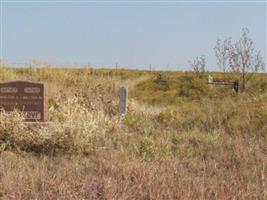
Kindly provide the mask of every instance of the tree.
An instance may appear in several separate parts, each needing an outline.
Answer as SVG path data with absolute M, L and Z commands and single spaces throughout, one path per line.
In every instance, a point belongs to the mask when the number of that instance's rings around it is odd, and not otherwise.
M 214 48 L 215 54 L 218 61 L 217 63 L 218 65 L 225 74 L 229 68 L 229 50 L 231 42 L 231 40 L 230 38 L 226 38 L 222 41 L 221 39 L 217 39 L 216 46 Z
M 190 60 L 189 62 L 191 66 L 191 67 L 196 74 L 197 76 L 201 76 L 199 75 L 205 72 L 206 63 L 206 59 L 205 56 L 200 56 L 202 57 L 197 57 L 191 62 Z
M 250 79 L 256 72 L 263 71 L 265 67 L 260 51 L 255 51 L 253 46 L 253 42 L 249 35 L 249 30 L 245 27 L 242 31 L 242 35 L 239 40 L 234 43 L 232 43 L 230 39 L 226 39 L 222 42 L 218 38 L 215 48 L 214 47 L 216 58 L 217 56 L 219 66 L 222 66 L 224 71 L 226 71 L 227 66 L 231 72 L 237 73 L 239 77 L 239 81 L 241 82 L 241 88 L 240 88 L 242 92 L 246 90 L 247 83 Z

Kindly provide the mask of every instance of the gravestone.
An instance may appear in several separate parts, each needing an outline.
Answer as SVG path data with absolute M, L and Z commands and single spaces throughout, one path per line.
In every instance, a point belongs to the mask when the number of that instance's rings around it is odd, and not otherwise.
M 208 83 L 211 84 L 213 83 L 213 78 L 210 74 L 208 77 Z
M 119 112 L 120 116 L 123 116 L 127 114 L 128 93 L 128 91 L 127 87 L 123 86 L 121 86 L 119 90 Z
M 34 82 L 26 81 L 14 81 L 12 82 L 0 83 L 0 107 L 6 111 L 6 112 L 10 112 L 16 110 L 21 111 L 25 117 L 25 121 L 30 122 L 37 122 L 35 121 L 43 122 L 48 119 L 48 111 L 47 90 L 47 86 L 43 83 Z

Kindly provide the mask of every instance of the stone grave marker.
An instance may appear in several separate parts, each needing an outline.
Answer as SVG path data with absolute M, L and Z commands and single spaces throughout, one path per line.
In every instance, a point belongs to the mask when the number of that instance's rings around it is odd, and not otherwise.
M 210 74 L 208 77 L 208 83 L 211 84 L 213 83 L 213 78 Z
M 120 116 L 123 116 L 127 114 L 128 93 L 128 90 L 126 86 L 121 86 L 119 90 L 119 112 Z
M 48 108 L 47 89 L 46 84 L 42 83 L 26 81 L 15 81 L 11 82 L 0 83 L 0 107 L 6 111 L 6 112 L 10 112 L 14 110 L 20 110 L 24 115 L 26 122 L 43 122 L 48 120 Z

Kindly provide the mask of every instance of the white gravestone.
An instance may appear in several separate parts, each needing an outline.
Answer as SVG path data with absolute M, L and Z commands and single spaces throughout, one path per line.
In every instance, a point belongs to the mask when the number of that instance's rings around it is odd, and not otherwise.
M 208 83 L 211 84 L 213 83 L 213 78 L 210 74 L 208 77 Z
M 126 86 L 121 86 L 119 90 L 119 112 L 120 116 L 123 116 L 127 114 L 127 108 L 128 94 L 128 90 Z

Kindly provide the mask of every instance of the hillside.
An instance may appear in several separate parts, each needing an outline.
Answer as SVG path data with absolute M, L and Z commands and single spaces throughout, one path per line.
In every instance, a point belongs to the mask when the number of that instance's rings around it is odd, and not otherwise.
M 49 109 L 49 123 L 43 126 L 25 124 L 20 113 L 16 111 L 10 115 L 0 112 L 0 199 L 267 199 L 267 74 L 255 74 L 248 84 L 247 91 L 238 94 L 228 86 L 215 86 L 207 84 L 208 74 L 218 79 L 236 80 L 237 74 L 206 73 L 199 77 L 190 72 L 163 72 L 160 81 L 156 72 L 129 70 L 115 70 L 86 68 L 82 69 L 61 69 L 49 67 L 39 68 L 1 68 L 0 69 L 0 82 L 15 80 L 28 80 L 48 83 Z M 123 83 L 129 87 L 128 114 L 123 118 L 118 116 L 118 89 Z

